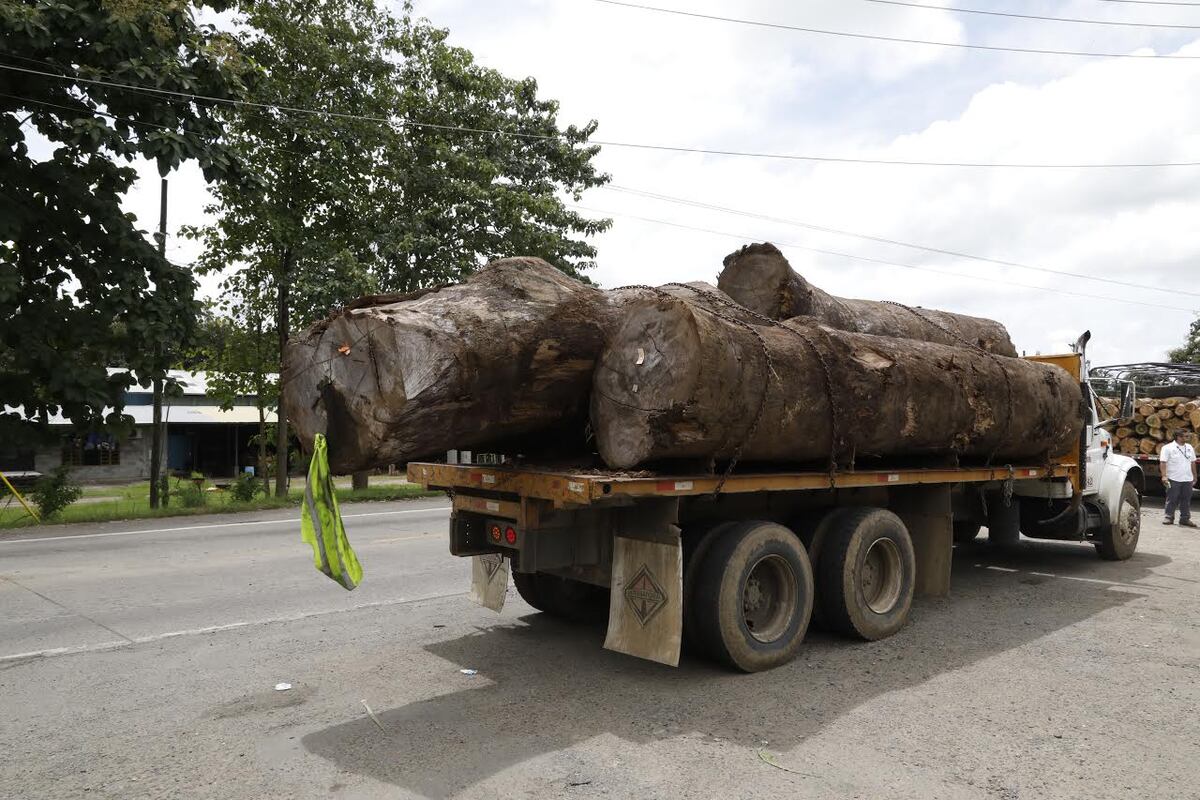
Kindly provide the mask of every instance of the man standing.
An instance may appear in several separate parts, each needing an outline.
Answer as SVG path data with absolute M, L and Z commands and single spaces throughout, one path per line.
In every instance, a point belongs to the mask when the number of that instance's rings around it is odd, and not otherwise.
M 1190 520 L 1190 503 L 1192 491 L 1197 478 L 1196 455 L 1192 446 L 1186 442 L 1191 435 L 1183 429 L 1175 429 L 1174 441 L 1163 447 L 1160 455 L 1162 482 L 1166 490 L 1166 499 L 1164 524 L 1173 524 L 1175 511 L 1178 506 L 1180 518 L 1180 525 L 1194 528 L 1199 527 Z

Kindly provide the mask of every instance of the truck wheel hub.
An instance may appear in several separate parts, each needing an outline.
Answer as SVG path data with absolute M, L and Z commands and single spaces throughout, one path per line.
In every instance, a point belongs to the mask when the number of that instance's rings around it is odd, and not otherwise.
M 772 554 L 763 557 L 752 567 L 743 590 L 742 605 L 744 622 L 751 636 L 761 642 L 767 643 L 777 640 L 786 632 L 794 616 L 798 589 L 795 576 L 789 563 L 780 556 Z
M 899 549 L 891 539 L 881 538 L 871 544 L 863 561 L 859 576 L 859 584 L 867 607 L 874 613 L 883 614 L 890 612 L 898 603 L 901 593 L 902 564 Z

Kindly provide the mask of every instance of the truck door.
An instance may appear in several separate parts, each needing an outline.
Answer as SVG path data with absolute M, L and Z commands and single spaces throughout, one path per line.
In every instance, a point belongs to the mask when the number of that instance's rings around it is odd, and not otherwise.
M 1089 413 L 1085 421 L 1084 435 L 1086 439 L 1085 456 L 1086 467 L 1083 495 L 1093 495 L 1098 493 L 1101 476 L 1111 443 L 1111 434 L 1106 430 L 1095 426 L 1104 419 L 1097 397 L 1090 384 L 1086 384 L 1089 398 Z

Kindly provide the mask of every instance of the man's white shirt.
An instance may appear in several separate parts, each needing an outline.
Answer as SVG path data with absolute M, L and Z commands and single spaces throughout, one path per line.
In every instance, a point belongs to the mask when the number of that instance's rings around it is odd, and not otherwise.
M 1189 444 L 1180 445 L 1172 441 L 1164 446 L 1160 455 L 1160 461 L 1166 465 L 1166 475 L 1169 480 L 1180 482 L 1192 482 L 1191 464 L 1195 461 L 1196 455 L 1193 447 Z

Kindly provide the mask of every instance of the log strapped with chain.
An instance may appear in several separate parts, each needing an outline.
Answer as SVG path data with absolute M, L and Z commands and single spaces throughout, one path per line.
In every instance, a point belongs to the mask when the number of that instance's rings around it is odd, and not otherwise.
M 599 453 L 609 466 L 618 469 L 678 459 L 741 459 L 760 462 L 800 463 L 825 461 L 840 448 L 835 426 L 844 427 L 856 457 L 955 453 L 966 458 L 1038 459 L 1061 451 L 1079 435 L 1078 387 L 1065 370 L 962 346 L 847 332 L 793 318 L 780 324 L 757 326 L 754 334 L 694 301 L 657 295 L 627 300 L 599 360 L 593 384 L 591 415 Z M 753 433 L 730 439 L 730 426 L 741 426 L 760 402 L 763 410 Z M 766 387 L 765 400 L 758 400 L 759 387 Z M 1020 404 L 1009 402 L 1011 395 L 1023 398 Z
M 802 318 L 839 330 L 957 345 L 963 343 L 1004 356 L 1016 356 L 1017 352 L 1004 326 L 994 320 L 923 308 L 920 321 L 895 305 L 884 302 L 836 297 L 814 286 L 794 270 L 778 248 L 769 243 L 758 243 L 745 246 L 724 258 L 724 268 L 718 279 L 718 287 L 735 301 L 753 311 L 775 320 Z M 933 328 L 924 323 L 935 321 Z

